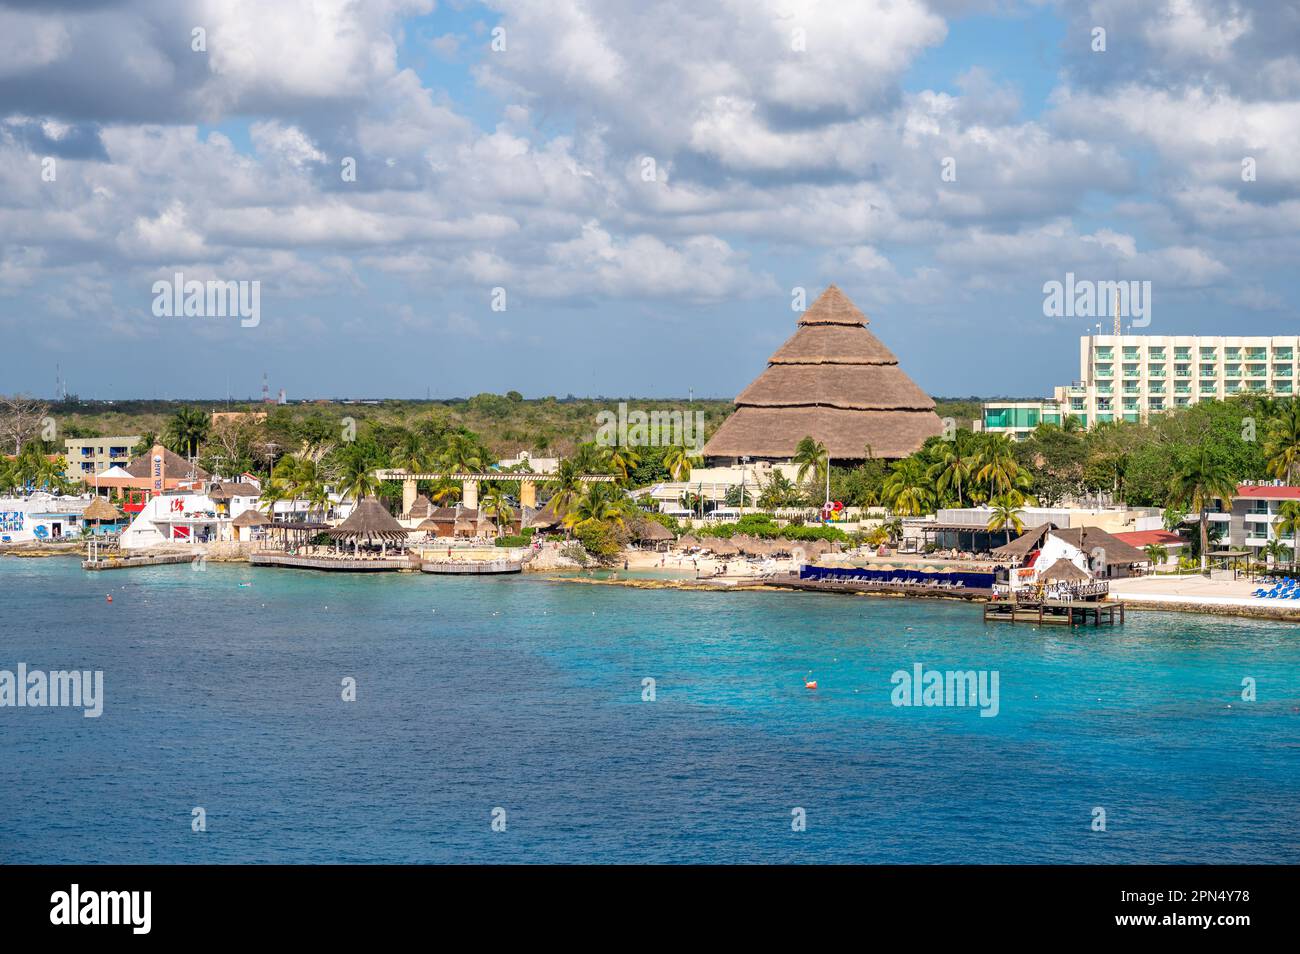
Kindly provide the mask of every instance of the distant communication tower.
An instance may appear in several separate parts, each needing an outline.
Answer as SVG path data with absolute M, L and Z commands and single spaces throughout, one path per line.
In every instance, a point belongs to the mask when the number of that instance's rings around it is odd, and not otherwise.
M 267 404 L 272 403 L 271 398 L 267 373 L 264 371 L 263 375 L 262 390 L 262 403 Z
M 1113 333 L 1115 337 L 1121 337 L 1120 303 L 1120 297 L 1118 289 L 1116 289 L 1114 298 L 1113 321 Z

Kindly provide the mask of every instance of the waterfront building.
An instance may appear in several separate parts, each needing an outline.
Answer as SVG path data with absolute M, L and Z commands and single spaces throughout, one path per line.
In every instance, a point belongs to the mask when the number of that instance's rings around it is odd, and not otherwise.
M 735 398 L 736 410 L 725 420 L 702 450 L 708 465 L 734 465 L 745 459 L 790 462 L 800 440 L 808 435 L 825 445 L 832 460 L 848 464 L 868 457 L 901 459 L 918 450 L 925 440 L 942 432 L 942 425 L 934 410 L 934 402 L 902 370 L 895 355 L 867 329 L 868 319 L 837 286 L 831 284 L 798 319 L 796 331 L 770 358 L 767 369 Z
M 1050 522 L 1027 531 L 1010 542 L 992 550 L 992 557 L 1006 561 L 1011 565 L 1010 582 L 1012 589 L 1040 583 L 1043 572 L 1064 560 L 1087 573 L 1089 579 L 1123 578 L 1138 573 L 1152 562 L 1145 553 L 1097 527 L 1058 528 Z
M 80 535 L 83 524 L 82 515 L 94 500 L 89 496 L 60 496 L 41 491 L 18 497 L 0 497 L 0 543 L 16 543 L 57 540 Z
M 968 552 L 986 552 L 1007 541 L 1007 531 L 987 529 L 995 511 L 987 506 L 960 508 L 941 508 L 932 517 L 904 518 L 902 546 L 907 551 L 921 550 L 930 544 L 942 550 L 953 549 Z M 1163 514 L 1158 508 L 1102 507 L 1035 507 L 1025 506 L 1016 511 L 1026 531 L 1051 526 L 1063 529 L 1094 528 L 1117 536 L 1123 533 L 1153 531 L 1163 529 Z
M 116 465 L 124 465 L 131 460 L 133 450 L 142 438 L 136 435 L 128 436 L 81 438 L 68 438 L 64 440 L 66 465 L 65 476 L 71 480 L 82 480 L 88 483 L 93 482 L 94 476 Z
M 151 496 L 120 536 L 120 546 L 124 549 L 143 549 L 160 545 L 194 544 L 235 541 L 236 533 L 232 525 L 245 511 L 257 509 L 258 497 L 241 494 L 220 497 L 218 486 L 211 492 L 204 490 L 169 490 Z M 213 493 L 218 493 L 220 499 L 215 499 Z
M 175 490 L 202 490 L 209 475 L 202 468 L 156 443 L 148 452 L 133 459 L 125 467 L 126 476 L 119 476 L 115 468 L 111 473 L 101 473 L 93 479 L 97 489 L 102 492 L 106 489 L 116 498 L 121 509 L 131 515 L 140 514 L 153 496 Z
M 1300 487 L 1286 486 L 1280 481 L 1258 481 L 1239 484 L 1236 494 L 1231 501 L 1215 500 L 1213 507 L 1207 514 L 1210 527 L 1218 529 L 1219 539 L 1212 547 L 1248 551 L 1253 558 L 1262 559 L 1259 551 L 1271 541 L 1278 540 L 1293 551 L 1296 543 L 1294 534 L 1280 534 L 1275 526 L 1281 506 L 1288 501 L 1300 501 Z M 1195 530 L 1199 515 L 1191 513 L 1185 519 L 1191 530 Z
M 1152 414 L 1191 406 L 1201 400 L 1226 398 L 1236 394 L 1256 392 L 1288 397 L 1296 393 L 1296 357 L 1300 350 L 1300 336 L 1208 336 L 1092 335 L 1080 337 L 1079 376 L 1073 384 L 1054 388 L 1053 399 L 1041 401 L 991 401 L 983 405 L 983 429 L 1023 439 L 1042 421 L 1061 423 L 1069 416 L 1085 427 L 1108 421 L 1146 422 Z

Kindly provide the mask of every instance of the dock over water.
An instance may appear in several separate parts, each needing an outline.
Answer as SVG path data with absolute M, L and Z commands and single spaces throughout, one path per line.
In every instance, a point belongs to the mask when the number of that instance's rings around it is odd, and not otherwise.
M 427 561 L 421 564 L 420 569 L 423 573 L 459 575 L 484 575 L 517 574 L 522 572 L 522 563 L 505 560 L 483 562 L 463 561 Z
M 82 569 L 94 571 L 173 564 L 192 563 L 199 559 L 199 554 L 167 554 L 148 556 L 133 556 L 127 557 L 118 555 L 100 556 L 82 561 Z
M 1094 626 L 1123 624 L 1125 617 L 1125 604 L 1120 601 L 1081 601 L 1045 599 L 1033 602 L 1022 602 L 1011 600 L 990 601 L 984 604 L 984 622 L 1028 623 L 1035 625 Z
M 256 552 L 249 555 L 249 562 L 253 565 L 342 572 L 415 572 L 416 566 L 407 557 L 367 558 L 353 558 L 318 556 L 304 556 L 270 552 Z

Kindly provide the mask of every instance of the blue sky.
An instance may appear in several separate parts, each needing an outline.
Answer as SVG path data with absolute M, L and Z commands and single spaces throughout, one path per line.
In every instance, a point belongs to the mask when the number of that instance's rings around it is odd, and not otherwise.
M 254 396 L 265 373 L 292 397 L 450 397 L 517 389 L 528 395 L 734 396 L 794 328 L 793 290 L 842 286 L 921 386 L 934 395 L 1042 395 L 1077 375 L 1077 340 L 1095 321 L 1044 316 L 1042 283 L 1075 276 L 1152 282 L 1152 333 L 1294 334 L 1300 128 L 1300 17 L 1288 5 L 1212 0 L 789 2 L 494 2 L 245 0 L 0 3 L 0 320 L 8 350 L 0 391 L 52 396 L 57 364 L 69 390 L 87 398 Z M 259 320 L 154 315 L 153 285 L 180 272 L 189 280 L 260 283 Z M 1106 49 L 1093 50 L 1095 27 L 1106 29 Z

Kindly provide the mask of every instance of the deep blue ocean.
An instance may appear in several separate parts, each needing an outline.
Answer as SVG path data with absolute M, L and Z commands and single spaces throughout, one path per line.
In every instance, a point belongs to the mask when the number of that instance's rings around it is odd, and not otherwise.
M 693 593 L 554 582 L 532 577 L 462 579 L 400 574 L 350 576 L 213 564 L 87 573 L 73 559 L 0 559 L 0 668 L 103 670 L 104 715 L 90 720 L 74 709 L 0 708 L 0 863 L 382 862 L 881 862 L 885 863 L 1300 862 L 1300 627 L 1279 623 L 1132 611 L 1123 627 L 1078 630 L 983 624 L 979 606 L 789 593 Z M 891 673 L 925 667 L 999 672 L 999 713 L 986 719 L 977 708 L 895 707 Z M 191 831 L 193 808 L 206 810 L 206 832 Z M 344 677 L 356 679 L 356 702 L 342 701 Z M 1257 701 L 1242 701 L 1242 680 L 1255 679 Z M 491 829 L 495 808 L 505 809 L 505 831 Z M 803 809 L 807 830 L 792 830 L 793 810 Z M 1106 831 L 1092 831 L 1096 808 L 1105 810 Z M 646 678 L 655 679 L 655 701 L 642 700 Z

